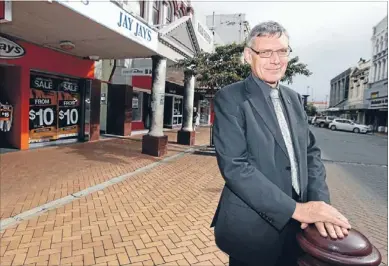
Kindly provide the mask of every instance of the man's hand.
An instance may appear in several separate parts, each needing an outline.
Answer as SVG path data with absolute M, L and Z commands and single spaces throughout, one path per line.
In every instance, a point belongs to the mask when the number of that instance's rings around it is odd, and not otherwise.
M 321 236 L 326 237 L 328 236 L 328 233 L 333 239 L 341 238 L 341 239 L 348 235 L 348 230 L 332 224 L 330 223 L 316 222 L 315 225 Z M 302 223 L 301 225 L 301 229 L 303 229 L 303 230 L 308 227 L 308 224 L 306 223 Z
M 310 224 L 320 222 L 325 224 L 328 223 L 339 227 L 343 230 L 344 229 L 351 229 L 351 226 L 348 221 L 338 210 L 324 202 L 314 201 L 304 203 L 296 203 L 296 207 L 295 211 L 292 216 L 292 218 L 302 223 Z M 330 226 L 329 225 L 330 230 L 338 230 Z

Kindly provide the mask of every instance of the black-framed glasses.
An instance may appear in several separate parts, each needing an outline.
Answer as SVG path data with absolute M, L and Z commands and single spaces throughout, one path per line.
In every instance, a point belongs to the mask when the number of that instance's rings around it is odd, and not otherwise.
M 258 51 L 254 49 L 251 47 L 249 47 L 251 50 L 262 58 L 269 58 L 274 54 L 272 53 L 277 52 L 278 56 L 281 57 L 285 57 L 289 56 L 289 55 L 292 51 L 291 47 L 286 48 L 277 50 L 276 51 L 270 50 L 260 50 Z

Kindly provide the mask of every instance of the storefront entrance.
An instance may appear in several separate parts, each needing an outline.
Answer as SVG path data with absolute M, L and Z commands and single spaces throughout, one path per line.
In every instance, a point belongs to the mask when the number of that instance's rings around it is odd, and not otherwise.
M 178 128 L 182 126 L 183 120 L 183 96 L 169 95 L 165 95 L 164 116 L 164 127 L 167 128 Z
M 151 123 L 151 96 L 150 92 L 142 91 L 138 90 L 134 90 L 132 98 L 132 129 L 135 130 L 141 130 L 150 129 Z
M 199 105 L 200 121 L 200 125 L 209 125 L 210 123 L 210 119 L 211 109 L 210 102 L 208 99 L 204 99 L 204 100 L 199 101 Z
M 2 151 L 16 149 L 17 147 L 17 137 L 15 133 L 15 127 L 18 127 L 20 122 L 17 116 L 15 116 L 15 106 L 19 105 L 17 91 L 18 93 L 19 81 L 18 76 L 20 76 L 20 68 L 16 67 L 6 66 L 0 66 L 0 147 Z

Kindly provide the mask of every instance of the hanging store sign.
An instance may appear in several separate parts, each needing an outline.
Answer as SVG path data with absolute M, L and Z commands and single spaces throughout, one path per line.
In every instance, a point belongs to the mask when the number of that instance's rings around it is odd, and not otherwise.
M 9 40 L 8 38 L 2 37 L 0 35 L 0 58 L 7 59 L 14 59 L 19 58 L 24 56 L 25 52 L 24 48 L 18 44 L 13 41 Z
M 12 105 L 8 104 L 7 102 L 4 104 L 3 105 L 0 101 L 0 131 L 5 132 L 7 132 L 11 130 L 12 123 L 13 119 L 13 109 Z
M 373 109 L 378 109 L 388 107 L 388 97 L 384 97 L 382 98 L 374 99 L 370 100 L 370 108 Z
M 158 47 L 158 33 L 152 29 L 146 24 L 137 19 L 136 17 L 126 12 L 126 11 L 110 1 L 80 1 L 57 0 L 57 2 L 94 21 L 126 37 L 152 50 L 156 51 Z
M 123 68 L 122 71 L 122 75 L 125 76 L 151 76 L 152 74 L 152 69 L 150 68 Z

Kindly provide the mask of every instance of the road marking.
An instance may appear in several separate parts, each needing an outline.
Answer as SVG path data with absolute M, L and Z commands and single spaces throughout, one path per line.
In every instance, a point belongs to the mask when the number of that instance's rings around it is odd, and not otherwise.
M 152 163 L 148 165 L 126 174 L 112 178 L 107 181 L 66 196 L 64 197 L 47 203 L 29 210 L 18 214 L 9 218 L 4 219 L 0 221 L 0 232 L 8 228 L 21 222 L 37 216 L 50 210 L 55 209 L 59 207 L 86 196 L 90 194 L 104 189 L 108 187 L 121 182 L 127 179 L 136 175 L 150 170 L 167 162 L 172 161 L 185 155 L 189 153 L 193 153 L 197 151 L 207 147 L 207 145 L 202 145 L 190 148 L 177 154 L 167 157 L 157 162 Z
M 355 162 L 341 161 L 325 159 L 323 157 L 322 161 L 324 162 L 338 164 L 356 165 L 361 166 L 376 167 L 380 167 L 387 168 L 388 166 L 384 164 L 379 164 L 367 163 Z

